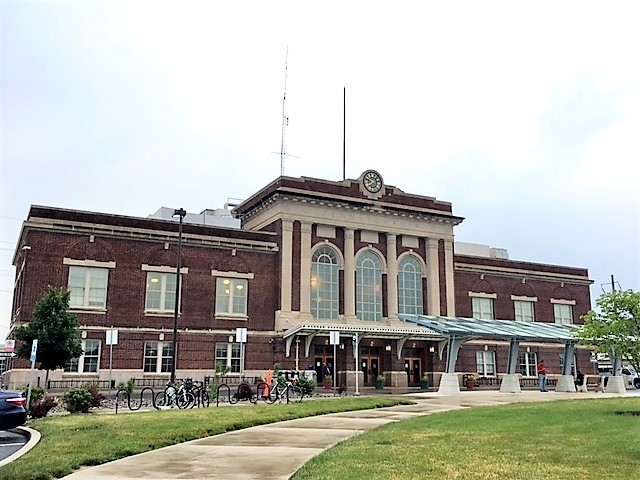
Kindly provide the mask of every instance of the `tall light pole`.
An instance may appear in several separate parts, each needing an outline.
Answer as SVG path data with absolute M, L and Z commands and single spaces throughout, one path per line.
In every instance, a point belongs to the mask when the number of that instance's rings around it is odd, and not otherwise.
M 176 285 L 175 296 L 173 332 L 173 341 L 172 356 L 171 375 L 170 380 L 173 385 L 175 382 L 177 359 L 177 329 L 179 309 L 180 290 L 181 282 L 181 266 L 182 244 L 182 231 L 183 219 L 186 215 L 186 211 L 181 208 L 174 210 L 173 216 L 179 215 L 179 229 L 178 244 Z

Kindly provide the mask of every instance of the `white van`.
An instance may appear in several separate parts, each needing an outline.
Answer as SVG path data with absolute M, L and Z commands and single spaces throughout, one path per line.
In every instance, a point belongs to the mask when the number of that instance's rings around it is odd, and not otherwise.
M 621 368 L 620 374 L 623 378 L 627 389 L 631 388 L 635 388 L 640 389 L 640 377 L 636 371 L 633 367 L 627 365 Z M 607 377 L 612 375 L 611 368 L 607 369 L 603 369 L 599 365 L 599 370 L 601 375 Z M 606 386 L 606 380 L 605 383 Z

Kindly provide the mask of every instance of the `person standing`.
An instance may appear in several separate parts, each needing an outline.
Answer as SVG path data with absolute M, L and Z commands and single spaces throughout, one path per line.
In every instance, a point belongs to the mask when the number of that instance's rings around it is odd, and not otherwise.
M 537 370 L 539 378 L 539 388 L 541 392 L 547 392 L 547 383 L 546 368 L 544 364 L 544 360 L 540 360 L 540 361 L 537 366 Z

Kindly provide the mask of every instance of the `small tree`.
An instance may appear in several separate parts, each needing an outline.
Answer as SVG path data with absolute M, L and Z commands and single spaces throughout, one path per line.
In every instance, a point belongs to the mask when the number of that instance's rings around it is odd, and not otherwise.
M 589 346 L 599 353 L 612 354 L 627 361 L 638 371 L 640 366 L 640 293 L 632 290 L 615 291 L 601 295 L 595 302 L 601 311 L 597 312 L 592 310 L 583 316 L 584 324 L 583 329 L 577 329 L 576 332 L 582 343 Z
M 79 334 L 76 316 L 68 312 L 69 306 L 70 292 L 50 287 L 37 305 L 34 312 L 32 321 L 26 325 L 19 327 L 15 332 L 15 338 L 20 341 L 17 351 L 17 356 L 29 360 L 31 353 L 31 346 L 34 339 L 38 339 L 37 355 L 36 359 L 39 363 L 39 369 L 46 370 L 46 385 L 49 375 L 49 371 L 64 367 L 69 360 L 79 357 L 83 353 L 81 340 Z

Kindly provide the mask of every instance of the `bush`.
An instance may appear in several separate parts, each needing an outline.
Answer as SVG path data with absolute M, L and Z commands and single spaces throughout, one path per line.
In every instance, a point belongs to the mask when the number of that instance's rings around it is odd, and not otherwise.
M 298 381 L 298 385 L 300 386 L 302 390 L 304 395 L 312 396 L 313 392 L 316 387 L 316 382 L 304 376 L 301 376 Z
M 94 407 L 99 407 L 102 401 L 106 398 L 99 390 L 97 384 L 87 384 L 82 387 L 85 389 L 91 394 L 92 399 L 91 406 Z
M 32 418 L 42 418 L 46 417 L 49 411 L 58 405 L 58 401 L 53 397 L 49 396 L 45 396 L 45 397 L 34 402 L 33 401 L 29 413 Z
M 123 389 L 127 391 L 130 396 L 132 394 L 135 387 L 135 380 L 131 377 L 129 380 L 125 382 L 123 381 L 119 383 L 118 383 L 116 388 L 119 390 Z
M 43 388 L 37 387 L 32 387 L 30 401 L 30 405 L 26 408 L 28 412 L 36 401 L 42 400 L 45 396 L 45 392 Z M 28 388 L 23 391 L 22 396 L 26 399 L 28 396 Z
M 71 413 L 87 413 L 93 402 L 93 395 L 85 388 L 71 388 L 64 394 L 63 399 L 66 409 Z

